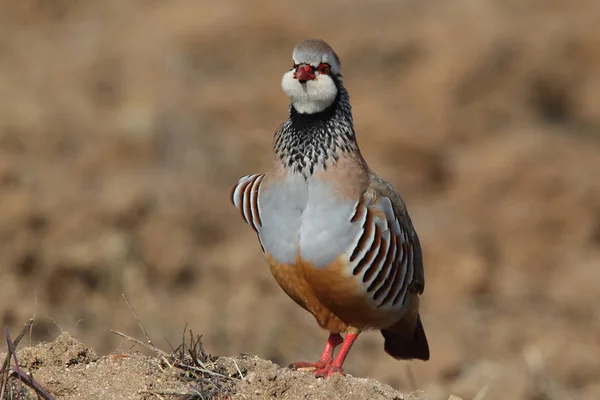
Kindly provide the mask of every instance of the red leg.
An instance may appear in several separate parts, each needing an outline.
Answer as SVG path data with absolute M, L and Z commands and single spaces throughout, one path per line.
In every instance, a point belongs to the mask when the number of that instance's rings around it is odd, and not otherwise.
M 312 369 L 321 369 L 325 368 L 330 365 L 333 361 L 333 355 L 334 349 L 344 341 L 340 334 L 331 334 L 330 335 L 323 351 L 319 361 L 317 362 L 297 362 L 290 365 L 290 368 L 297 369 L 311 368 Z
M 358 336 L 357 334 L 348 333 L 345 338 L 342 346 L 337 356 L 333 362 L 323 368 L 314 371 L 314 375 L 318 377 L 322 377 L 327 378 L 335 373 L 339 373 L 343 374 L 342 366 L 347 355 L 354 342 Z

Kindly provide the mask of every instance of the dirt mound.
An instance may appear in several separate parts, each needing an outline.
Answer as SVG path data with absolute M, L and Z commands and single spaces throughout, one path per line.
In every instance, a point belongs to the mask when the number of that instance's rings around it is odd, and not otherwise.
M 310 373 L 293 371 L 251 355 L 216 358 L 210 361 L 209 371 L 222 377 L 226 382 L 218 392 L 201 391 L 199 382 L 189 378 L 183 370 L 175 367 L 159 357 L 128 351 L 101 357 L 64 331 L 53 342 L 40 344 L 17 351 L 20 368 L 26 370 L 52 395 L 61 400 L 78 399 L 200 399 L 204 398 L 233 399 L 259 399 L 272 398 L 293 400 L 298 399 L 322 399 L 341 400 L 352 399 L 427 400 L 424 396 L 403 394 L 373 379 L 363 379 L 339 375 L 326 380 L 314 378 Z M 13 379 L 8 395 L 19 393 L 23 399 L 36 398 L 32 390 L 19 384 L 17 380 Z
M 403 394 L 387 385 L 373 379 L 357 378 L 348 375 L 346 376 L 336 375 L 326 380 L 317 379 L 308 372 L 300 372 L 281 367 L 269 361 L 250 355 L 219 359 L 220 365 L 226 365 L 230 374 L 234 377 L 238 366 L 245 379 L 237 382 L 233 398 L 280 399 L 296 400 L 303 399 L 329 399 L 336 400 L 359 399 L 380 399 L 409 400 L 426 399 L 416 394 Z

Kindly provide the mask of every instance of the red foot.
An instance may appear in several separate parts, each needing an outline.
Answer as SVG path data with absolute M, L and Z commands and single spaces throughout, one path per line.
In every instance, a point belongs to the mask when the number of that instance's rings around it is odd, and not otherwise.
M 300 361 L 302 362 L 296 362 L 289 365 L 289 368 L 296 370 L 320 370 L 325 368 L 329 365 L 325 361 L 311 362 L 304 362 Z
M 324 368 L 316 370 L 313 373 L 315 377 L 320 378 L 328 378 L 332 375 L 336 373 L 338 373 L 342 375 L 345 375 L 342 369 L 342 368 L 335 366 L 330 364 Z
M 330 334 L 326 345 L 320 358 L 319 362 L 296 362 L 290 365 L 289 364 L 289 368 L 297 370 L 319 370 L 327 368 L 333 361 L 333 352 L 335 348 L 343 342 L 343 338 L 338 334 Z
M 353 343 L 359 334 L 347 333 L 345 340 L 338 334 L 331 334 L 319 361 L 314 363 L 304 362 L 297 362 L 290 365 L 289 367 L 293 369 L 314 369 L 313 374 L 317 377 L 327 378 L 336 373 L 344 374 L 342 369 L 342 365 Z M 333 352 L 335 347 L 344 342 L 339 354 L 334 361 L 333 357 Z

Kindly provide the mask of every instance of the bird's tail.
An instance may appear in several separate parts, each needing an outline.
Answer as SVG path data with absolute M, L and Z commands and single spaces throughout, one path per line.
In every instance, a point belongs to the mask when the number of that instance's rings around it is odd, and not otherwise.
M 427 339 L 425 333 L 419 314 L 416 314 L 416 321 L 412 318 L 413 322 L 407 325 L 407 321 L 403 319 L 396 324 L 388 328 L 380 330 L 385 339 L 384 348 L 388 354 L 397 359 L 420 359 L 425 361 L 429 359 L 430 354 Z

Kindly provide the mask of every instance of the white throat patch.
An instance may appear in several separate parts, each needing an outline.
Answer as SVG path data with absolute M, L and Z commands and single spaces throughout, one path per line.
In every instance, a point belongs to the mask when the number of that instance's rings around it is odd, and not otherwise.
M 330 106 L 334 101 L 337 95 L 337 88 L 332 78 L 327 75 L 316 74 L 316 79 L 307 81 L 302 85 L 294 76 L 294 70 L 284 73 L 281 84 L 284 91 L 290 98 L 293 106 L 299 113 L 306 114 L 311 114 L 321 112 Z

